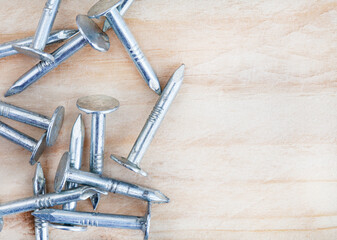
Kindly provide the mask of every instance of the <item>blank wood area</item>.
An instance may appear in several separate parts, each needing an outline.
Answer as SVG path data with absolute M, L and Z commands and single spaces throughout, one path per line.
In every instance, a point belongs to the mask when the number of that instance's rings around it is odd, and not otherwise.
M 337 1 L 295 0 L 236 1 L 212 0 L 167 1 L 136 0 L 125 15 L 125 20 L 156 72 L 163 88 L 176 68 L 183 62 L 186 66 L 184 83 L 154 139 L 142 162 L 142 168 L 150 174 L 147 178 L 134 174 L 115 163 L 108 157 L 113 153 L 125 156 L 130 150 L 158 97 L 145 83 L 112 30 L 108 31 L 111 46 L 107 53 L 100 53 L 88 45 L 22 93 L 2 100 L 50 116 L 58 105 L 66 108 L 65 121 L 56 145 L 47 149 L 40 160 L 47 178 L 48 192 L 52 192 L 55 173 L 60 158 L 69 147 L 70 130 L 79 112 L 75 101 L 80 97 L 92 94 L 106 94 L 120 100 L 120 110 L 107 115 L 104 175 L 160 190 L 171 199 L 170 204 L 153 205 L 150 239 L 174 240 L 205 239 L 250 240 L 335 240 L 337 236 L 337 61 Z M 0 137 L 0 203 L 32 195 L 32 179 L 35 168 L 29 165 L 29 152 Z M 34 35 L 45 1 L 11 0 L 0 0 L 0 43 Z M 80 239 L 125 240 L 142 239 L 142 232 L 137 231 L 89 227 L 88 231 L 83 233 L 66 232 L 50 228 L 50 239 Z M 22 54 L 0 59 L 0 91 L 1 97 L 17 79 L 37 62 Z M 0 239 L 35 239 L 33 218 L 30 213 L 4 217 L 4 227 L 0 235 Z M 112 194 L 102 198 L 97 212 L 133 215 L 143 215 L 147 210 L 144 202 Z M 86 14 L 96 0 L 63 0 L 53 29 L 76 28 L 75 15 Z M 86 136 L 82 169 L 87 171 L 89 167 L 90 128 L 91 118 L 85 114 Z M 1 118 L 1 120 L 36 138 L 43 134 L 41 130 Z M 79 203 L 78 211 L 93 211 L 89 200 Z M 63 44 L 59 43 L 45 48 L 49 53 Z M 102 27 L 104 19 L 94 20 Z

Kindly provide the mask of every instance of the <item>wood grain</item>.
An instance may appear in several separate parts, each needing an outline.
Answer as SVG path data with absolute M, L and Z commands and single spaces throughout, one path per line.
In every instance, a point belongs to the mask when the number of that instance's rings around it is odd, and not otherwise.
M 216 239 L 237 240 L 266 239 L 281 240 L 335 240 L 337 235 L 337 70 L 337 1 L 298 0 L 227 1 L 222 0 L 164 1 L 137 0 L 125 15 L 125 19 L 157 73 L 163 88 L 173 71 L 182 63 L 186 63 L 186 76 L 182 87 L 141 165 L 149 174 L 148 178 L 139 177 L 109 160 L 110 153 L 127 155 L 153 106 L 157 97 L 143 81 L 118 40 L 110 30 L 111 49 L 106 53 L 99 53 L 87 46 L 20 95 L 9 97 L 6 101 L 50 116 L 58 104 L 66 107 L 66 116 L 64 125 L 56 145 L 46 150 L 41 160 L 48 182 L 48 191 L 52 191 L 54 174 L 60 158 L 68 148 L 71 127 L 78 113 L 75 103 L 79 97 L 91 94 L 108 94 L 120 100 L 121 108 L 107 117 L 105 175 L 159 189 L 171 198 L 171 204 L 154 206 L 150 239 Z M 1 165 L 0 172 L 0 203 L 32 195 L 31 179 L 35 168 L 28 165 L 29 152 L 0 138 Z M 11 0 L 0 0 L 0 43 L 33 35 L 45 1 Z M 72 233 L 50 229 L 50 239 L 142 239 L 142 232 L 99 228 L 89 228 L 87 233 Z M 15 80 L 37 61 L 17 55 L 0 60 L 0 94 L 3 95 Z M 4 217 L 5 223 L 0 239 L 34 239 L 33 219 L 29 213 Z M 146 206 L 143 202 L 111 194 L 103 198 L 98 208 L 99 212 L 139 215 L 144 214 Z M 74 28 L 76 14 L 84 14 L 96 1 L 63 0 L 53 29 Z M 90 117 L 85 115 L 86 137 L 83 169 L 88 170 Z M 42 131 L 3 119 L 7 123 L 37 138 Z M 79 204 L 79 210 L 91 211 L 90 204 L 88 200 Z M 61 44 L 46 48 L 50 52 Z

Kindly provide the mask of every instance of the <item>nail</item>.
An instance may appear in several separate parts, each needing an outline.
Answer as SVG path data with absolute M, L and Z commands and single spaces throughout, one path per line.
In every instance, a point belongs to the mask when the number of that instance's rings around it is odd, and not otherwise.
M 181 65 L 175 72 L 171 77 L 153 109 L 136 141 L 129 154 L 127 158 L 122 157 L 114 155 L 112 155 L 109 157 L 121 165 L 131 170 L 144 176 L 147 176 L 147 173 L 143 171 L 140 167 L 140 163 L 145 153 L 153 139 L 157 131 L 167 112 L 179 90 L 183 81 L 184 76 L 184 72 L 185 66 Z
M 44 177 L 43 170 L 40 163 L 37 163 L 35 172 L 33 180 L 33 190 L 34 196 L 44 195 L 45 194 L 45 190 L 46 180 Z M 35 239 L 38 240 L 48 240 L 49 238 L 48 226 L 48 222 L 44 220 L 37 218 L 34 219 L 35 223 Z
M 29 37 L 27 38 L 21 39 L 8 42 L 1 44 L 0 45 L 0 58 L 2 58 L 13 55 L 18 54 L 18 52 L 14 49 L 12 45 L 23 46 L 27 46 L 31 45 L 33 41 L 33 37 Z M 49 36 L 47 41 L 47 45 L 48 45 L 59 42 L 63 40 L 65 40 L 71 37 L 79 31 L 76 30 L 60 30 L 56 31 L 53 31 Z
M 10 141 L 28 150 L 33 153 L 32 154 L 30 160 L 30 164 L 33 165 L 36 163 L 42 154 L 46 146 L 46 133 L 44 133 L 40 139 L 36 140 L 11 127 L 4 123 L 0 121 L 0 136 L 1 136 Z
M 102 0 L 98 2 L 89 10 L 88 15 L 91 18 L 98 18 L 102 16 L 106 17 L 117 36 L 127 51 L 143 78 L 150 88 L 158 94 L 161 95 L 161 90 L 159 81 L 155 73 L 150 64 L 141 50 L 137 42 L 128 27 L 120 13 L 119 8 L 124 1 L 110 0 Z
M 105 52 L 109 49 L 110 45 L 108 36 L 90 19 L 86 16 L 82 15 L 78 15 L 76 18 L 76 22 L 79 29 L 79 32 L 75 35 L 67 42 L 51 54 L 56 58 L 53 62 L 42 61 L 36 65 L 20 77 L 12 86 L 7 92 L 4 97 L 7 97 L 19 93 L 23 91 L 42 77 L 55 68 L 71 56 L 89 43 L 93 48 L 101 52 Z
M 46 141 L 48 146 L 54 145 L 56 141 L 63 123 L 65 110 L 63 106 L 57 107 L 52 117 L 50 118 L 42 115 L 10 104 L 0 101 L 0 116 L 1 116 L 17 121 L 30 125 L 46 130 L 47 130 L 47 136 Z
M 61 205 L 69 202 L 76 201 L 85 200 L 93 195 L 98 192 L 105 194 L 104 192 L 96 188 L 90 187 L 84 186 L 86 187 L 81 187 L 76 189 L 64 191 L 59 193 L 49 193 L 44 195 L 27 198 L 17 200 L 3 204 L 0 204 L 0 213 L 1 219 L 3 216 L 17 214 L 25 212 L 32 211 L 43 208 L 48 208 L 52 207 L 56 205 Z
M 48 40 L 48 37 L 50 33 L 56 17 L 61 0 L 47 0 L 43 12 L 42 16 L 40 19 L 33 41 L 31 46 L 13 45 L 13 48 L 17 51 L 31 57 L 39 59 L 43 61 L 54 61 L 54 57 L 50 54 L 43 51 L 45 47 Z
M 90 157 L 90 172 L 101 175 L 103 173 L 104 161 L 104 152 L 105 132 L 106 118 L 106 114 L 116 111 L 119 107 L 119 103 L 117 99 L 108 96 L 102 95 L 93 95 L 91 96 L 83 97 L 77 100 L 77 107 L 82 111 L 88 114 L 92 114 L 91 129 L 91 134 Z M 94 209 L 96 209 L 100 198 L 99 193 L 91 198 L 91 201 Z
M 144 233 L 144 239 L 148 239 L 149 233 L 150 224 L 151 216 L 151 205 L 149 202 L 148 207 L 147 213 L 144 217 L 132 216 L 121 215 L 107 214 L 98 213 L 82 212 L 72 212 L 60 210 L 52 209 L 46 209 L 33 212 L 32 215 L 38 218 L 45 220 L 49 222 L 60 223 L 74 224 L 78 225 L 98 227 L 113 228 L 125 229 L 142 230 Z
M 71 168 L 70 163 L 69 154 L 66 152 L 62 157 L 60 162 L 55 176 L 54 187 L 56 192 L 60 192 L 62 189 L 66 181 L 89 186 L 96 187 L 105 191 L 119 194 L 124 195 L 130 197 L 141 199 L 149 202 L 158 203 L 168 203 L 169 199 L 159 191 L 131 184 L 110 178 L 103 177 L 99 175 L 89 172 L 87 172 Z
M 85 132 L 83 120 L 81 114 L 79 114 L 73 126 L 71 134 L 69 152 L 70 162 L 70 166 L 76 169 L 80 169 L 82 160 L 82 156 L 84 140 Z M 51 227 L 62 230 L 73 231 L 79 232 L 80 231 L 85 231 L 88 229 L 85 227 L 72 225 L 70 224 L 50 224 Z M 62 209 L 66 211 L 75 211 L 78 202 L 70 202 L 62 206 Z M 77 184 L 67 182 L 65 189 L 68 190 L 78 187 Z
M 121 4 L 119 8 L 118 8 L 121 15 L 123 16 L 125 13 L 127 11 L 134 1 L 135 0 L 124 0 Z M 103 30 L 105 33 L 108 29 L 112 28 L 111 27 L 107 19 L 104 21 Z

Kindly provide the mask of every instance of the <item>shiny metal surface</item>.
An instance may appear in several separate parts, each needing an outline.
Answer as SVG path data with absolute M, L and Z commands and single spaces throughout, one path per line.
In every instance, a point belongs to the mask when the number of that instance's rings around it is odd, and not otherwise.
M 36 210 L 43 208 L 48 208 L 52 207 L 56 205 L 62 205 L 66 203 L 76 201 L 85 200 L 98 192 L 102 193 L 106 193 L 102 191 L 93 187 L 83 186 L 85 187 L 81 187 L 74 189 L 65 191 L 58 193 L 49 193 L 33 197 L 21 199 L 2 204 L 0 204 L 0 216 L 12 215 L 24 212 Z
M 61 191 L 66 181 L 73 182 L 78 184 L 87 185 L 101 189 L 104 191 L 115 193 L 123 195 L 130 197 L 141 199 L 149 202 L 158 203 L 168 203 L 169 199 L 163 194 L 160 191 L 147 188 L 124 182 L 110 178 L 108 178 L 89 172 L 87 172 L 71 168 L 70 163 L 69 154 L 65 153 L 62 157 L 57 170 L 55 177 L 54 187 L 56 192 Z
M 111 155 L 111 159 L 112 159 L 123 166 L 131 170 L 144 176 L 148 175 L 140 167 L 140 163 L 145 153 L 153 139 L 157 131 L 167 112 L 179 90 L 183 81 L 184 76 L 184 72 L 185 66 L 181 65 L 175 72 L 171 77 L 166 86 L 162 94 L 159 98 L 136 141 L 129 154 L 127 158 L 122 157 L 114 155 Z
M 44 177 L 43 170 L 40 163 L 37 163 L 35 172 L 33 180 L 33 192 L 35 196 L 44 195 L 46 191 L 45 189 L 46 187 L 46 180 Z M 48 222 L 45 220 L 37 218 L 34 219 L 35 223 L 35 239 L 38 240 L 49 240 Z
M 33 212 L 32 215 L 36 217 L 49 222 L 58 223 L 63 223 L 75 225 L 91 226 L 95 227 L 116 228 L 125 229 L 140 230 L 144 232 L 144 239 L 148 239 L 150 225 L 151 215 L 151 205 L 149 202 L 148 206 L 148 210 L 146 215 L 142 217 L 134 216 L 119 215 L 109 214 L 96 213 L 84 212 L 72 212 L 60 210 L 52 209 L 46 209 Z
M 65 110 L 63 106 L 58 106 L 51 118 L 45 116 L 13 105 L 0 101 L 0 116 L 1 116 L 30 125 L 47 130 L 47 137 L 46 139 L 48 147 L 54 145 L 56 141 L 63 123 Z
M 127 11 L 134 1 L 135 0 L 124 0 L 118 8 L 119 11 L 122 16 L 124 15 L 126 11 Z M 103 32 L 105 32 L 109 29 L 111 28 L 111 27 L 107 19 L 105 19 L 103 27 Z
M 76 19 L 78 24 L 80 21 L 81 29 L 79 25 L 77 26 L 82 30 L 76 34 L 67 42 L 51 54 L 54 56 L 54 62 L 42 61 L 36 65 L 20 77 L 10 88 L 6 93 L 5 97 L 11 96 L 19 93 L 23 91 L 42 77 L 55 68 L 89 43 L 95 49 L 99 51 L 107 51 L 110 45 L 108 36 L 104 33 L 97 27 L 91 28 L 93 21 L 86 16 L 82 15 L 78 15 Z M 90 31 L 84 36 L 81 32 L 85 32 L 88 28 Z M 89 26 L 83 27 L 86 22 L 91 22 Z M 87 36 L 91 36 L 90 38 L 91 42 L 88 42 Z M 95 39 L 97 40 L 95 43 Z
M 108 21 L 110 25 L 125 48 L 132 60 L 136 66 L 139 72 L 149 87 L 158 94 L 161 95 L 161 90 L 159 81 L 154 71 L 149 62 L 140 48 L 135 38 L 129 29 L 120 12 L 120 8 L 125 1 L 119 0 L 99 0 L 88 12 L 88 16 L 92 18 L 98 18 L 104 15 Z M 131 3 L 129 3 L 124 5 L 124 9 L 127 9 Z M 125 13 L 125 11 L 123 9 L 122 13 Z
M 89 161 L 90 165 L 90 172 L 101 175 L 103 173 L 104 161 L 104 150 L 105 134 L 106 118 L 106 114 L 116 111 L 119 107 L 119 101 L 116 99 L 109 96 L 101 95 L 92 95 L 90 96 L 83 97 L 77 100 L 77 107 L 82 111 L 88 114 L 92 114 L 91 127 L 90 157 Z M 98 194 L 91 198 L 92 204 L 94 209 L 96 209 L 101 196 Z
M 39 140 L 36 140 L 15 129 L 0 121 L 0 136 L 1 136 L 10 141 L 32 152 L 32 154 L 30 158 L 30 164 L 33 165 L 36 163 L 42 154 L 46 146 L 46 133 L 43 134 Z
M 79 114 L 73 126 L 71 134 L 69 150 L 70 166 L 76 169 L 80 169 L 81 167 L 83 148 L 85 132 L 83 120 L 81 114 Z M 62 230 L 73 231 L 79 232 L 80 231 L 85 231 L 88 229 L 84 226 L 76 226 L 69 224 L 64 224 L 50 224 L 51 227 Z M 62 209 L 66 211 L 75 211 L 78 202 L 71 202 L 63 205 Z M 65 189 L 68 190 L 78 187 L 78 184 L 71 183 L 66 181 Z
M 54 61 L 54 57 L 51 54 L 43 52 L 47 42 L 50 33 L 56 17 L 61 0 L 47 0 L 41 17 L 31 46 L 26 46 L 16 45 L 12 46 L 20 53 L 22 53 L 34 58 L 37 58 L 43 61 Z
M 72 129 L 69 148 L 70 166 L 75 169 L 79 169 L 81 168 L 83 149 L 85 133 L 85 131 L 83 119 L 81 114 L 79 114 L 74 124 Z M 72 202 L 64 205 L 63 206 L 63 210 L 72 211 L 76 210 L 77 202 Z M 69 190 L 78 187 L 78 184 L 67 182 L 66 184 L 66 188 L 64 189 Z
M 33 37 L 29 37 L 27 38 L 11 41 L 6 43 L 0 44 L 0 58 L 1 58 L 17 54 L 19 53 L 13 48 L 13 45 L 20 46 L 29 46 L 31 45 L 33 41 Z M 59 42 L 63 40 L 65 40 L 71 37 L 79 31 L 77 30 L 59 30 L 51 32 L 47 40 L 47 45 Z

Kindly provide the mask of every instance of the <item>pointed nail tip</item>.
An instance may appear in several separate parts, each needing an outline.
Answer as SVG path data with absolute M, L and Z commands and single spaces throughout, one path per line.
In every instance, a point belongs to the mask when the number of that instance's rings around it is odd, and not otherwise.
M 4 96 L 7 97 L 12 96 L 16 94 L 20 93 L 20 91 L 16 91 L 15 88 L 11 87 L 5 94 Z
M 96 210 L 98 205 L 98 203 L 99 201 L 97 196 L 93 196 L 91 199 L 92 207 L 93 205 L 93 210 Z
M 8 97 L 12 95 L 10 91 L 7 91 L 4 96 L 4 97 Z

